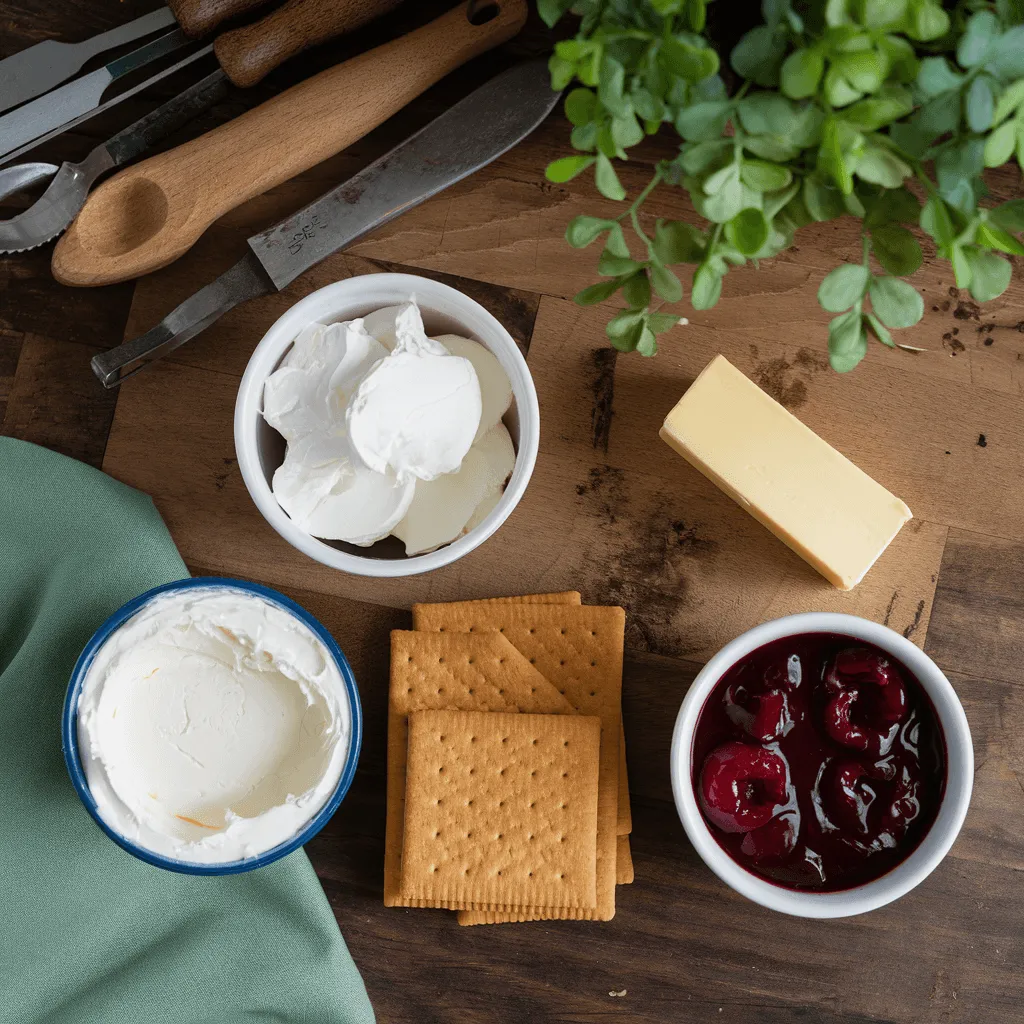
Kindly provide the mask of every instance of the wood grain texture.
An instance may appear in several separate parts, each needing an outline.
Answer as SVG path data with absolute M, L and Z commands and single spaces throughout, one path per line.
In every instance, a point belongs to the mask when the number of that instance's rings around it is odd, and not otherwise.
M 206 34 L 225 21 L 266 4 L 268 0 L 168 0 L 168 4 L 175 15 L 181 27 L 187 34 L 197 37 Z
M 354 666 L 364 711 L 364 746 L 355 782 L 339 813 L 307 848 L 383 1024 L 592 1024 L 594 1020 L 742 1024 L 1017 1024 L 1024 992 L 1021 872 L 1024 868 L 1024 542 L 1018 533 L 1024 346 L 1024 292 L 1019 275 L 1003 298 L 979 308 L 955 291 L 947 268 L 927 260 L 915 280 L 928 298 L 924 322 L 905 336 L 928 349 L 916 356 L 873 349 L 865 365 L 841 380 L 813 368 L 824 350 L 824 321 L 813 295 L 827 268 L 860 252 L 856 233 L 846 221 L 800 233 L 796 249 L 754 271 L 729 274 L 720 308 L 690 316 L 691 325 L 671 332 L 654 362 L 607 355 L 599 315 L 573 327 L 565 299 L 593 280 L 596 252 L 566 249 L 563 225 L 576 213 L 620 212 L 596 196 L 586 176 L 558 187 L 542 180 L 543 164 L 567 151 L 568 126 L 556 115 L 519 149 L 295 283 L 296 297 L 338 276 L 380 269 L 416 268 L 469 291 L 510 328 L 522 346 L 557 347 L 562 331 L 569 339 L 564 386 L 547 385 L 543 460 L 562 458 L 530 484 L 538 523 L 568 500 L 572 516 L 604 516 L 600 489 L 590 492 L 589 469 L 644 458 L 638 438 L 658 416 L 638 399 L 671 403 L 690 375 L 688 346 L 713 347 L 724 336 L 745 370 L 867 469 L 901 474 L 886 480 L 932 528 L 948 530 L 925 647 L 949 674 L 964 703 L 975 741 L 977 770 L 971 811 L 953 852 L 923 885 L 895 904 L 858 919 L 818 923 L 778 917 L 734 895 L 711 875 L 687 843 L 672 804 L 667 767 L 674 715 L 700 663 L 676 653 L 693 641 L 666 628 L 633 633 L 624 671 L 623 711 L 634 811 L 635 884 L 618 890 L 616 919 L 598 926 L 568 922 L 460 930 L 449 913 L 381 908 L 389 630 L 411 627 L 407 611 L 339 594 L 334 573 L 299 563 L 255 513 L 234 467 L 229 412 L 236 381 L 263 329 L 290 301 L 273 296 L 234 311 L 231 331 L 206 334 L 126 386 L 117 415 L 141 429 L 138 439 L 115 427 L 110 458 L 142 465 L 150 443 L 151 470 L 138 479 L 155 492 L 176 536 L 190 535 L 192 515 L 215 531 L 208 544 L 195 537 L 197 551 L 217 557 L 217 519 L 232 518 L 266 554 L 254 578 L 280 586 L 328 626 Z M 121 341 L 132 286 L 80 291 L 53 284 L 44 249 L 0 262 L 0 396 L 17 393 L 19 429 L 37 441 L 99 461 L 109 416 L 96 413 L 87 352 Z M 345 152 L 229 213 L 182 261 L 140 283 L 128 332 L 148 328 L 191 290 L 237 260 L 246 235 L 291 212 L 384 152 L 510 61 L 508 47 L 451 76 Z M 0 18 L 0 57 L 45 37 L 81 39 L 159 6 L 159 0 L 125 2 L 10 0 Z M 384 41 L 403 18 L 432 18 L 444 7 L 424 2 L 275 71 L 249 93 L 237 93 L 169 141 L 182 142 L 341 58 Z M 647 520 L 659 490 L 686 501 L 681 466 L 653 448 L 633 487 L 596 529 L 616 539 Z M 72 160 L 176 90 L 172 84 L 153 101 L 127 101 L 121 123 L 100 120 L 50 145 L 46 156 Z M 194 475 L 193 503 L 167 502 L 161 465 Z M 599 553 L 586 551 L 559 571 L 609 586 Z M 247 563 L 192 561 L 192 573 L 245 575 Z M 1020 194 L 1016 169 L 991 178 L 994 201 Z M 679 193 L 657 194 L 653 215 L 687 215 Z M 472 596 L 469 580 L 438 578 L 435 596 Z M 490 594 L 511 592 L 507 564 L 488 577 Z M 668 139 L 642 148 L 647 162 L 674 151 Z M 686 593 L 680 579 L 654 587 L 662 600 Z M 632 192 L 649 170 L 641 165 L 621 169 Z M 536 17 L 516 45 L 547 38 Z M 582 469 L 584 476 L 558 479 L 558 465 Z M 222 411 L 216 421 L 204 417 L 207 401 Z
M 310 168 L 359 139 L 453 69 L 514 36 L 526 20 L 526 0 L 503 0 L 497 16 L 478 26 L 468 21 L 469 0 L 424 27 L 316 75 L 192 142 L 122 170 L 95 190 L 54 250 L 51 266 L 56 280 L 68 285 L 93 286 L 128 280 L 167 265 L 188 250 L 207 227 L 228 210 Z
M 397 7 L 400 0 L 290 0 L 255 22 L 220 34 L 214 42 L 214 52 L 222 68 L 232 83 L 240 87 L 249 87 L 260 81 L 276 67 L 305 50 L 351 31 Z

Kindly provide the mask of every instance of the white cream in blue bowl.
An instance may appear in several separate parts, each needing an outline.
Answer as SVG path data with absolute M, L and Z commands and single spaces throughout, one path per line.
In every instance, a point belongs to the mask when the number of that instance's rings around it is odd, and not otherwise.
M 360 749 L 361 719 L 356 683 L 346 659 L 324 627 L 298 605 L 268 588 L 232 580 L 199 577 L 159 587 L 123 607 L 97 631 L 75 666 L 65 707 L 64 744 L 69 771 L 86 807 L 104 831 L 129 852 L 158 866 L 191 873 L 221 874 L 242 871 L 274 861 L 310 839 L 333 814 L 351 783 Z

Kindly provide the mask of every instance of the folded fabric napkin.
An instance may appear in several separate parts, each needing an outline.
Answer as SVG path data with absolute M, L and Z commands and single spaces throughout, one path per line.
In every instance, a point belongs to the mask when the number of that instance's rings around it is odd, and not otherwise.
M 150 866 L 122 851 L 92 822 L 69 780 L 61 753 L 60 721 L 68 679 L 79 652 L 102 621 L 125 602 L 153 586 L 187 576 L 187 571 L 149 498 L 82 464 L 24 442 L 0 437 L 0 952 L 0 1022 L 63 1024 L 86 1021 L 107 1024 L 230 1024 L 237 1021 L 321 1024 L 368 1024 L 375 1019 L 364 987 L 311 865 L 302 850 L 252 873 L 214 877 L 182 875 Z

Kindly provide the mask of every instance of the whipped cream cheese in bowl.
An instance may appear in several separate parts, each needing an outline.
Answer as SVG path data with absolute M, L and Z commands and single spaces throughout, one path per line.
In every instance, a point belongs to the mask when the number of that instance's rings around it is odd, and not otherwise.
M 121 608 L 98 630 L 81 655 L 72 675 L 64 710 L 63 745 L 69 772 L 83 802 L 102 829 L 128 852 L 154 865 L 187 873 L 224 874 L 248 870 L 275 861 L 309 840 L 331 818 L 352 782 L 361 744 L 361 712 L 356 684 L 348 662 L 326 629 L 302 608 L 273 590 L 254 584 L 220 578 L 194 578 L 155 588 Z
M 270 328 L 253 353 L 240 387 L 235 412 L 235 441 L 242 478 L 262 515 L 292 545 L 322 563 L 356 574 L 383 577 L 411 575 L 449 564 L 475 548 L 499 528 L 523 495 L 535 462 L 539 436 L 539 409 L 531 376 L 516 343 L 498 321 L 479 304 L 453 288 L 414 275 L 377 274 L 348 279 L 318 290 L 295 305 Z

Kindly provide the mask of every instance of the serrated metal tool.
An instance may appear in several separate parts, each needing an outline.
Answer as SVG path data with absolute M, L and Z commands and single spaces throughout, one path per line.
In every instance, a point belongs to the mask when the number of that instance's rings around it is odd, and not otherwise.
M 236 265 L 183 302 L 147 333 L 92 358 L 92 368 L 105 387 L 111 388 L 191 339 L 239 303 L 282 289 L 320 261 L 497 159 L 538 127 L 559 100 L 559 94 L 551 90 L 546 61 L 531 61 L 499 74 L 389 153 L 288 219 L 248 239 L 249 252 Z
M 34 248 L 54 238 L 66 229 L 83 206 L 90 188 L 99 176 L 133 159 L 147 149 L 153 142 L 179 127 L 227 93 L 227 80 L 221 71 L 215 71 L 91 151 L 82 161 L 75 163 L 66 162 L 59 168 L 43 163 L 15 165 L 0 169 L 0 198 L 27 187 L 53 173 L 54 179 L 44 193 L 31 207 L 8 220 L 0 222 L 0 253 L 14 253 Z

